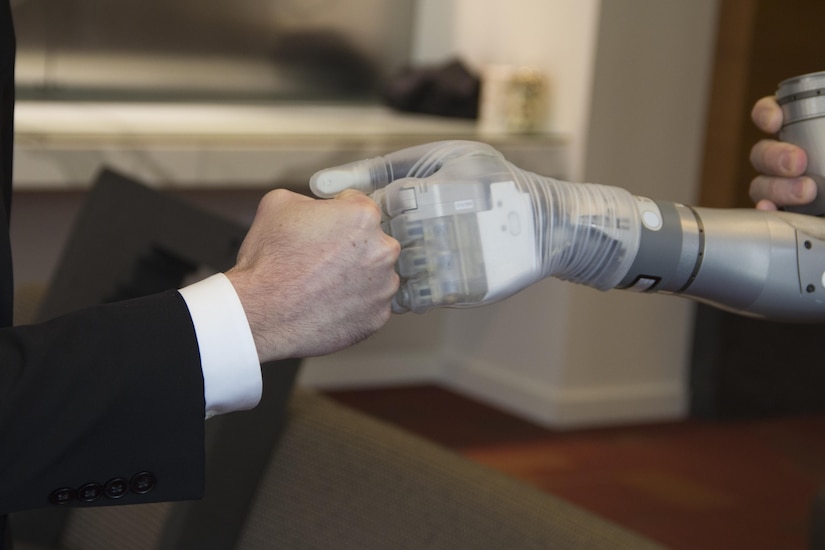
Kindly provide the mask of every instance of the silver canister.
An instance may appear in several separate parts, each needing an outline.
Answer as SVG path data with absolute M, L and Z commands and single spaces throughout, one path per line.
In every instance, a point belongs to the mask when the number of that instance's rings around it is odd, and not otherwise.
M 825 216 L 825 71 L 788 78 L 781 82 L 776 93 L 777 100 L 783 111 L 783 126 L 778 136 L 782 140 L 797 145 L 806 151 L 808 161 L 806 174 L 816 182 L 818 189 L 816 199 L 810 204 L 794 207 L 787 207 L 786 210 L 819 216 Z

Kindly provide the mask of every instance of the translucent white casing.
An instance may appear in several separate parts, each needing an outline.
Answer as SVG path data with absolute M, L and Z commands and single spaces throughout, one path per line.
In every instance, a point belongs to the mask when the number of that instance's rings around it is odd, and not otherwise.
M 515 167 L 491 146 L 473 142 L 454 141 L 429 144 L 315 173 L 310 184 L 315 195 L 330 197 L 349 187 L 368 193 L 383 207 L 385 231 L 401 243 L 402 249 L 397 268 L 402 284 L 394 303 L 394 310 L 422 312 L 435 307 L 468 307 L 486 304 L 505 298 L 546 277 L 555 277 L 605 290 L 615 287 L 627 273 L 638 250 L 641 222 L 634 198 L 624 189 L 591 184 L 574 184 L 542 177 Z
M 513 182 L 497 182 L 489 185 L 463 184 L 428 185 L 407 181 L 405 186 L 391 186 L 375 196 L 385 204 L 406 203 L 404 213 L 393 218 L 387 226 L 387 232 L 401 242 L 403 248 L 398 263 L 398 271 L 402 278 L 402 289 L 396 300 L 396 311 L 412 310 L 419 312 L 438 306 L 465 306 L 496 301 L 534 282 L 538 271 L 532 203 L 528 195 L 518 191 Z

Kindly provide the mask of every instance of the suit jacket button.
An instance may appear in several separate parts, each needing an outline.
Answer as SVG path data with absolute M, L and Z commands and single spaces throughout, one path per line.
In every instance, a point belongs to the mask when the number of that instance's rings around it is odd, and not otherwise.
M 89 503 L 97 500 L 103 495 L 103 487 L 97 483 L 89 483 L 80 487 L 77 492 L 77 498 L 79 501 Z
M 107 482 L 104 488 L 104 495 L 110 499 L 118 499 L 124 496 L 129 491 L 129 481 L 123 478 L 116 478 Z
M 141 495 L 148 493 L 153 490 L 156 484 L 156 477 L 150 472 L 145 471 L 135 474 L 130 481 L 130 487 L 133 492 Z
M 75 496 L 75 491 L 71 488 L 65 487 L 57 489 L 50 494 L 49 498 L 49 502 L 54 505 L 64 505 L 68 503 L 73 500 Z

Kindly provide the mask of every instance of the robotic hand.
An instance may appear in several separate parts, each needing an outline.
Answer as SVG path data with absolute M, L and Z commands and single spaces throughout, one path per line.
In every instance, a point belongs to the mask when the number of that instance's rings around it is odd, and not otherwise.
M 385 231 L 401 243 L 402 249 L 397 268 L 402 282 L 393 310 L 422 312 L 435 307 L 463 307 L 487 304 L 509 296 L 548 276 L 607 290 L 613 288 L 680 295 L 746 315 L 776 319 L 807 321 L 825 320 L 825 222 L 807 215 L 740 209 L 700 208 L 635 196 L 620 188 L 591 184 L 575 184 L 544 177 L 517 168 L 490 146 L 476 142 L 450 141 L 424 145 L 318 172 L 309 182 L 315 195 L 328 198 L 349 187 L 371 194 L 383 209 Z
M 350 186 L 370 194 L 382 207 L 385 231 L 401 243 L 402 249 L 397 268 L 403 284 L 393 304 L 396 312 L 411 310 L 417 312 L 440 306 L 476 306 L 505 298 L 545 277 L 552 276 L 588 283 L 607 290 L 619 282 L 637 245 L 638 229 L 624 222 L 634 219 L 634 200 L 628 193 L 616 188 L 577 185 L 541 178 L 511 165 L 494 149 L 482 143 L 451 141 L 425 145 L 315 173 L 309 185 L 317 196 L 329 197 Z

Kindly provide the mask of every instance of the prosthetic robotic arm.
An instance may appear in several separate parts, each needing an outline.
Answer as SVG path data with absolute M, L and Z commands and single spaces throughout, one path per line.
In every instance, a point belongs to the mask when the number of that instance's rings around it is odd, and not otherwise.
M 330 197 L 349 187 L 370 194 L 382 207 L 385 231 L 401 242 L 402 249 L 397 268 L 403 284 L 394 302 L 394 310 L 421 312 L 437 307 L 469 307 L 501 300 L 544 278 L 553 277 L 606 290 L 614 288 L 679 295 L 745 315 L 782 320 L 825 321 L 825 221 L 806 215 L 741 209 L 709 209 L 637 197 L 620 188 L 591 184 L 575 184 L 544 177 L 516 168 L 488 145 L 473 142 L 447 141 L 411 148 L 387 155 L 321 171 L 311 178 L 311 190 L 320 197 Z

